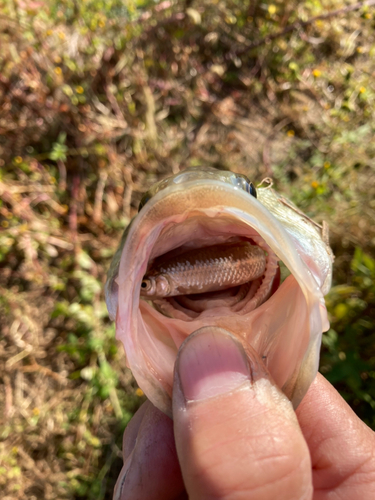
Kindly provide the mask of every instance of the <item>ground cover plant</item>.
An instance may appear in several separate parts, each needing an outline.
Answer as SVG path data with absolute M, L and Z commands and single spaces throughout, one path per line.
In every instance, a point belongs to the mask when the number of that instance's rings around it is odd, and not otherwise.
M 74 1 L 4 0 L 0 15 L 0 413 L 0 486 L 3 499 L 109 499 L 121 464 L 121 440 L 123 429 L 145 398 L 126 368 L 122 347 L 117 345 L 103 299 L 105 275 L 123 229 L 136 212 L 142 193 L 162 176 L 188 166 L 209 165 L 244 173 L 256 183 L 271 176 L 276 187 L 316 221 L 326 220 L 331 226 L 331 244 L 336 255 L 333 287 L 327 299 L 332 328 L 323 337 L 321 371 L 339 390 L 360 417 L 375 429 L 375 225 L 375 86 L 375 2 L 307 1 L 303 2 L 218 0 L 197 2 L 188 1 L 96 0 Z

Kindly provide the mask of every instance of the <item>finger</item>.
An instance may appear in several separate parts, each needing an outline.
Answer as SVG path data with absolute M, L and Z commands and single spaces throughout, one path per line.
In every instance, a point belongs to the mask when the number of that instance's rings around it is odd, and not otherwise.
M 116 485 L 113 500 L 177 500 L 185 492 L 174 443 L 173 426 L 171 419 L 154 407 L 151 403 L 147 402 L 141 408 L 129 424 L 124 436 L 124 465 Z
M 375 434 L 355 414 L 339 394 L 323 376 L 319 373 L 297 410 L 297 416 L 302 430 L 310 450 L 313 469 L 313 483 L 315 491 L 314 500 L 327 500 L 331 498 L 340 498 L 369 500 L 375 498 Z
M 306 500 L 312 498 L 311 467 L 309 453 L 290 402 L 272 383 L 261 361 L 253 350 L 246 355 L 240 343 L 225 330 L 207 327 L 190 336 L 181 347 L 176 364 L 173 394 L 173 410 L 176 445 L 185 485 L 191 500 L 209 499 L 234 500 L 250 499 Z
M 147 400 L 138 410 L 127 426 L 124 433 L 123 440 L 123 458 L 125 462 L 128 457 L 134 449 L 140 426 L 141 426 L 144 416 L 147 411 L 152 404 Z

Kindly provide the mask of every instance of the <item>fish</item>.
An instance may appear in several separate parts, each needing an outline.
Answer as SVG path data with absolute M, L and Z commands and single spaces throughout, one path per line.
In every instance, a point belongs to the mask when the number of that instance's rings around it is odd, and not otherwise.
M 266 267 L 266 254 L 261 248 L 246 241 L 240 241 L 227 244 L 217 245 L 189 250 L 181 254 L 175 255 L 166 254 L 160 259 L 155 261 L 144 277 L 141 284 L 141 297 L 158 298 L 185 295 L 199 294 L 231 288 L 251 282 L 263 275 Z
M 167 415 L 172 416 L 171 403 L 174 365 L 179 347 L 190 334 L 206 326 L 223 328 L 233 334 L 246 350 L 255 349 L 275 382 L 296 409 L 317 373 L 322 335 L 330 327 L 324 298 L 331 286 L 334 255 L 329 245 L 326 224 L 319 225 L 265 182 L 256 187 L 245 175 L 207 166 L 188 168 L 157 183 L 142 197 L 138 213 L 130 222 L 124 232 L 109 269 L 105 289 L 105 294 L 109 317 L 116 322 L 116 336 L 124 345 L 127 362 L 139 386 L 152 403 Z M 216 263 L 221 260 L 222 269 L 225 261 L 227 276 L 236 276 L 235 267 L 245 268 L 247 258 L 261 270 L 247 272 L 246 279 L 225 279 Z M 156 288 L 156 277 L 163 283 Z M 173 282 L 177 272 L 179 280 Z

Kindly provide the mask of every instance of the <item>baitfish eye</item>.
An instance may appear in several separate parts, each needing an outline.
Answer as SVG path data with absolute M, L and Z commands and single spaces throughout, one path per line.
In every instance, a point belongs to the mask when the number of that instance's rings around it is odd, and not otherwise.
M 142 197 L 140 203 L 139 202 L 138 212 L 140 212 L 140 211 L 144 206 L 151 198 L 151 196 L 147 191 Z
M 256 189 L 254 185 L 245 175 L 241 174 L 236 174 L 235 181 L 235 185 L 247 192 L 251 195 L 257 198 L 257 193 Z
M 141 288 L 142 290 L 147 292 L 148 291 L 151 289 L 151 281 L 149 279 L 145 278 L 144 278 L 141 283 Z

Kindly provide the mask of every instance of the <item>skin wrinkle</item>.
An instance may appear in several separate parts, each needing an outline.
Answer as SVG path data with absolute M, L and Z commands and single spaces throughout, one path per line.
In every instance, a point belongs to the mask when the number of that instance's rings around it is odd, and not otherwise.
M 213 398 L 209 401 L 189 403 L 189 418 L 194 423 L 189 427 L 192 438 L 190 455 L 194 456 L 198 462 L 194 464 L 194 474 L 191 479 L 191 483 L 204 482 L 208 487 L 210 493 L 212 488 L 226 488 L 231 491 L 235 490 L 239 487 L 231 481 L 226 485 L 227 478 L 219 484 L 209 484 L 211 477 L 222 477 L 222 458 L 218 450 L 226 450 L 228 460 L 232 465 L 235 458 L 234 470 L 240 468 L 242 464 L 248 464 L 250 455 L 256 457 L 255 465 L 259 472 L 252 471 L 252 477 L 263 477 L 269 470 L 268 462 L 284 462 L 284 467 L 276 466 L 281 477 L 269 478 L 269 485 L 266 489 L 272 489 L 272 483 L 289 482 L 295 470 L 307 468 L 310 476 L 310 467 L 308 454 L 305 460 L 296 459 L 293 452 L 280 455 L 272 458 L 272 448 L 278 455 L 280 447 L 279 427 L 281 416 L 272 412 L 269 406 L 264 406 L 253 393 L 252 388 L 248 394 L 244 391 L 236 394 L 237 398 L 234 406 L 237 410 L 229 416 L 228 427 L 232 432 L 224 436 L 221 431 L 226 414 L 225 410 L 215 417 L 217 407 L 226 408 L 226 399 L 232 398 L 235 394 L 223 394 L 219 401 L 219 397 Z M 259 421 L 269 420 L 272 424 L 272 428 L 268 427 L 266 432 L 262 432 L 262 438 L 252 428 L 254 423 L 259 428 Z M 202 420 L 210 421 L 210 427 L 207 433 L 201 426 Z M 248 413 L 249 404 L 254 408 L 254 403 L 261 406 L 260 411 L 257 407 L 255 413 Z M 289 439 L 286 434 L 280 438 L 284 443 L 283 449 L 289 446 Z M 252 483 L 251 490 L 264 489 L 264 485 L 259 485 Z M 237 434 L 236 428 L 231 425 L 232 421 L 244 431 Z M 213 493 L 212 498 L 226 498 L 226 496 L 218 495 Z M 295 418 L 293 413 L 288 421 L 290 426 Z M 264 449 L 265 456 L 259 456 L 259 449 Z M 211 436 L 219 436 L 219 441 Z M 282 419 L 285 423 L 285 413 Z M 235 453 L 234 458 L 230 455 Z M 249 435 L 248 430 L 252 430 Z M 245 435 L 245 445 L 243 435 Z
M 313 481 L 315 489 L 314 500 L 327 500 L 344 498 L 348 500 L 362 494 L 361 499 L 368 500 L 375 498 L 375 434 L 362 422 L 358 418 L 350 408 L 326 380 L 319 373 L 297 411 L 302 430 L 311 452 L 313 469 Z M 363 484 L 369 484 L 372 488 L 367 497 L 363 497 Z M 345 462 L 339 459 L 345 456 Z
M 307 456 L 304 460 L 300 461 L 296 464 L 296 467 L 292 469 L 287 473 L 278 478 L 274 478 L 274 480 L 265 485 L 264 484 L 252 489 L 251 492 L 254 494 L 257 490 L 261 489 L 265 490 L 272 487 L 272 490 L 275 490 L 275 485 L 286 482 L 291 477 L 298 475 L 298 469 L 301 469 L 301 473 L 302 475 L 305 468 L 305 462 L 309 460 Z M 303 497 L 298 496 L 298 500 L 310 499 L 312 496 L 312 487 L 307 489 Z M 281 484 L 279 488 L 281 492 L 284 486 Z M 288 500 L 292 500 L 292 498 L 288 496 Z
M 218 496 L 216 491 L 211 494 L 205 495 L 204 500 L 212 499 L 213 500 L 236 500 L 237 496 L 241 500 L 245 498 L 250 498 L 250 493 L 253 497 L 259 491 L 264 492 L 262 498 L 268 499 L 267 493 L 267 489 L 275 490 L 275 485 L 281 482 L 280 491 L 282 491 L 282 483 L 287 482 L 289 478 L 298 475 L 298 469 L 302 469 L 301 473 L 303 474 L 303 470 L 305 465 L 304 461 L 309 461 L 307 456 L 306 460 L 297 462 L 295 468 L 291 469 L 288 473 L 269 481 L 267 485 L 262 484 L 257 486 L 251 485 L 250 489 L 248 483 L 248 478 L 244 475 L 243 484 L 238 484 L 235 492 L 233 489 L 233 485 L 229 484 L 227 487 L 227 492 L 225 489 L 220 492 L 220 496 Z M 310 499 L 312 494 L 312 489 L 308 488 L 303 496 L 293 497 L 285 497 L 285 500 L 293 500 L 293 498 L 299 500 Z M 194 475 L 193 478 L 201 483 L 207 482 L 206 471 L 201 470 Z M 278 500 L 283 498 L 282 496 L 278 496 Z
M 356 476 L 361 473 L 361 469 L 365 468 L 365 465 L 371 462 L 371 460 L 374 461 L 374 453 L 372 453 L 371 456 L 367 457 L 364 461 L 356 467 L 348 474 L 344 477 L 342 477 L 340 481 L 333 486 L 328 487 L 324 488 L 322 487 L 317 490 L 318 493 L 328 492 L 337 488 L 343 486 L 353 478 L 355 482 L 354 486 L 360 486 L 367 483 L 373 485 L 375 481 L 375 471 L 373 465 L 372 471 L 370 470 L 370 474 L 372 472 L 373 477 L 369 477 L 367 482 L 366 479 L 370 475 L 367 471 L 361 474 L 365 476 L 365 481 L 361 480 Z M 349 489 L 351 486 L 349 484 Z M 347 493 L 344 494 L 347 495 Z

